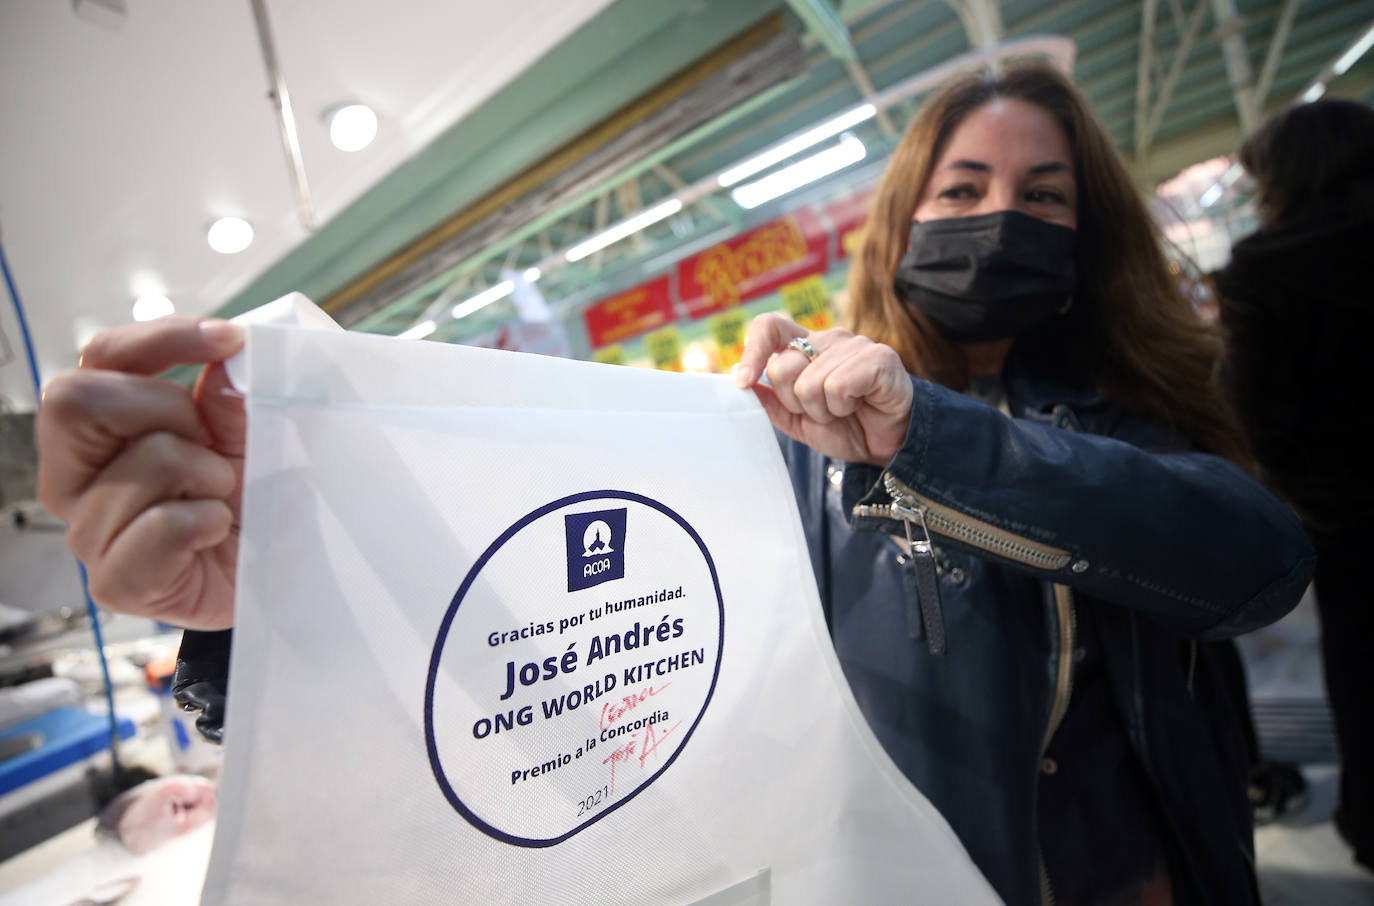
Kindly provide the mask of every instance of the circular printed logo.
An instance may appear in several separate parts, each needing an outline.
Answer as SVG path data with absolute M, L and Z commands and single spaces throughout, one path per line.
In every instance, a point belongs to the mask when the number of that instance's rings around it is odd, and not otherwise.
M 700 536 L 680 515 L 656 500 L 629 491 L 603 490 L 563 497 L 520 518 L 484 551 L 463 580 L 441 622 L 431 658 L 425 697 L 425 731 L 430 763 L 438 785 L 454 808 L 481 831 L 510 844 L 535 847 L 557 844 L 629 802 L 666 771 L 689 740 L 714 692 L 724 637 L 724 608 L 714 562 Z

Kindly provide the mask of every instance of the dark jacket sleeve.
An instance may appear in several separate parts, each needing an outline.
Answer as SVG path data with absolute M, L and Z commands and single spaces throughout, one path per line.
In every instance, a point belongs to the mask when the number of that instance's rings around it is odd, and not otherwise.
M 1123 439 L 1076 433 L 1022 419 L 1009 419 L 987 406 L 930 382 L 914 379 L 912 418 L 905 443 L 887 470 L 922 497 L 979 523 L 1067 553 L 1057 568 L 1031 568 L 948 536 L 941 539 L 1115 604 L 1134 609 L 1182 635 L 1217 639 L 1243 633 L 1278 619 L 1297 603 L 1313 572 L 1316 554 L 1297 520 L 1288 509 L 1240 469 L 1222 458 L 1194 452 L 1153 453 Z M 887 502 L 890 498 L 880 482 L 867 486 L 864 502 Z M 856 519 L 853 527 L 890 530 L 890 521 Z M 877 474 L 855 469 L 854 479 L 871 482 Z

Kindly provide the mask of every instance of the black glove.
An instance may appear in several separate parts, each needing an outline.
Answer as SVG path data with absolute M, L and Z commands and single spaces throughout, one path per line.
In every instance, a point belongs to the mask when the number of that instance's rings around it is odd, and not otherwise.
M 175 700 L 185 711 L 201 711 L 195 726 L 203 737 L 217 744 L 223 742 L 223 726 L 227 693 L 229 660 L 232 641 L 232 630 L 206 632 L 187 630 L 183 635 L 171 688 Z

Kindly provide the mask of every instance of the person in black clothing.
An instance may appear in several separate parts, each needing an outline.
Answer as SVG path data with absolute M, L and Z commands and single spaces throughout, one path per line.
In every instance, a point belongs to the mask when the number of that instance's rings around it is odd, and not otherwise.
M 1257 184 L 1260 229 L 1234 247 L 1231 263 L 1217 275 L 1222 321 L 1230 335 L 1227 381 L 1269 485 L 1300 511 L 1318 552 L 1316 587 L 1326 681 L 1344 767 L 1336 823 L 1360 863 L 1374 869 L 1374 719 L 1367 696 L 1374 687 L 1374 606 L 1360 561 L 1373 541 L 1374 477 L 1366 464 L 1370 440 L 1374 438 L 1374 404 L 1366 359 L 1374 322 L 1374 109 L 1351 101 L 1325 100 L 1288 108 L 1270 119 L 1241 146 L 1240 161 Z

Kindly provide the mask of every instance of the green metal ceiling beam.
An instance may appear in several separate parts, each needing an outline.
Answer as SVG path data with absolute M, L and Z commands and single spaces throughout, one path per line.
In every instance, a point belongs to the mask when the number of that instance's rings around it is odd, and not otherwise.
M 1320 17 L 1320 22 L 1301 24 L 1303 31 L 1300 38 L 1296 32 L 1289 39 L 1280 69 L 1281 78 L 1276 79 L 1275 88 L 1296 70 L 1309 79 L 1320 71 L 1320 62 L 1335 56 L 1348 33 L 1342 28 L 1347 21 L 1353 21 L 1358 12 L 1336 9 L 1337 14 Z M 1203 98 L 1225 98 L 1218 106 L 1227 107 L 1230 99 L 1229 90 L 1217 76 L 1224 77 L 1224 63 L 1218 53 L 1195 57 L 1195 63 L 1185 70 L 1184 83 L 1190 87 L 1176 96 L 1173 108 L 1175 118 L 1189 115 L 1195 108 L 1188 102 Z M 1129 101 L 1129 87 L 1108 98 L 1094 99 L 1094 106 L 1099 116 L 1114 130 L 1121 122 L 1113 113 Z M 1278 90 L 1270 90 L 1273 104 L 1287 104 L 1291 99 Z M 1162 128 L 1166 132 L 1176 127 L 1166 123 Z M 1218 115 L 1230 115 L 1224 110 L 1217 110 Z
M 572 198 L 485 248 L 482 255 L 471 258 L 437 275 L 358 323 L 357 329 L 368 330 L 395 312 L 436 291 L 455 278 L 473 271 L 492 258 L 503 253 L 514 244 L 521 242 L 563 220 L 575 211 L 623 180 L 633 178 L 762 108 L 774 102 L 786 85 L 781 85 L 762 93 L 653 153 L 607 180 Z
M 295 289 L 323 300 L 377 261 L 382 261 L 489 190 L 539 160 L 586 129 L 776 9 L 784 0 L 702 0 L 690 7 L 651 0 L 620 0 L 555 48 L 486 102 L 375 186 L 221 307 L 218 315 L 234 315 Z
M 845 61 L 856 61 L 857 56 L 846 25 L 834 7 L 828 0 L 787 0 L 789 6 L 832 56 Z
M 1191 90 L 1178 96 L 1171 108 L 1169 119 L 1158 137 L 1160 141 L 1187 133 L 1210 122 L 1236 122 L 1229 89 L 1224 80 L 1221 61 L 1217 59 L 1195 80 Z M 1287 53 L 1271 90 L 1269 101 L 1260 113 L 1266 115 L 1287 106 L 1320 69 L 1322 62 L 1330 59 L 1339 51 L 1341 36 L 1331 35 L 1327 40 Z M 1106 121 L 1107 129 L 1114 136 L 1121 134 L 1129 123 L 1124 117 Z

